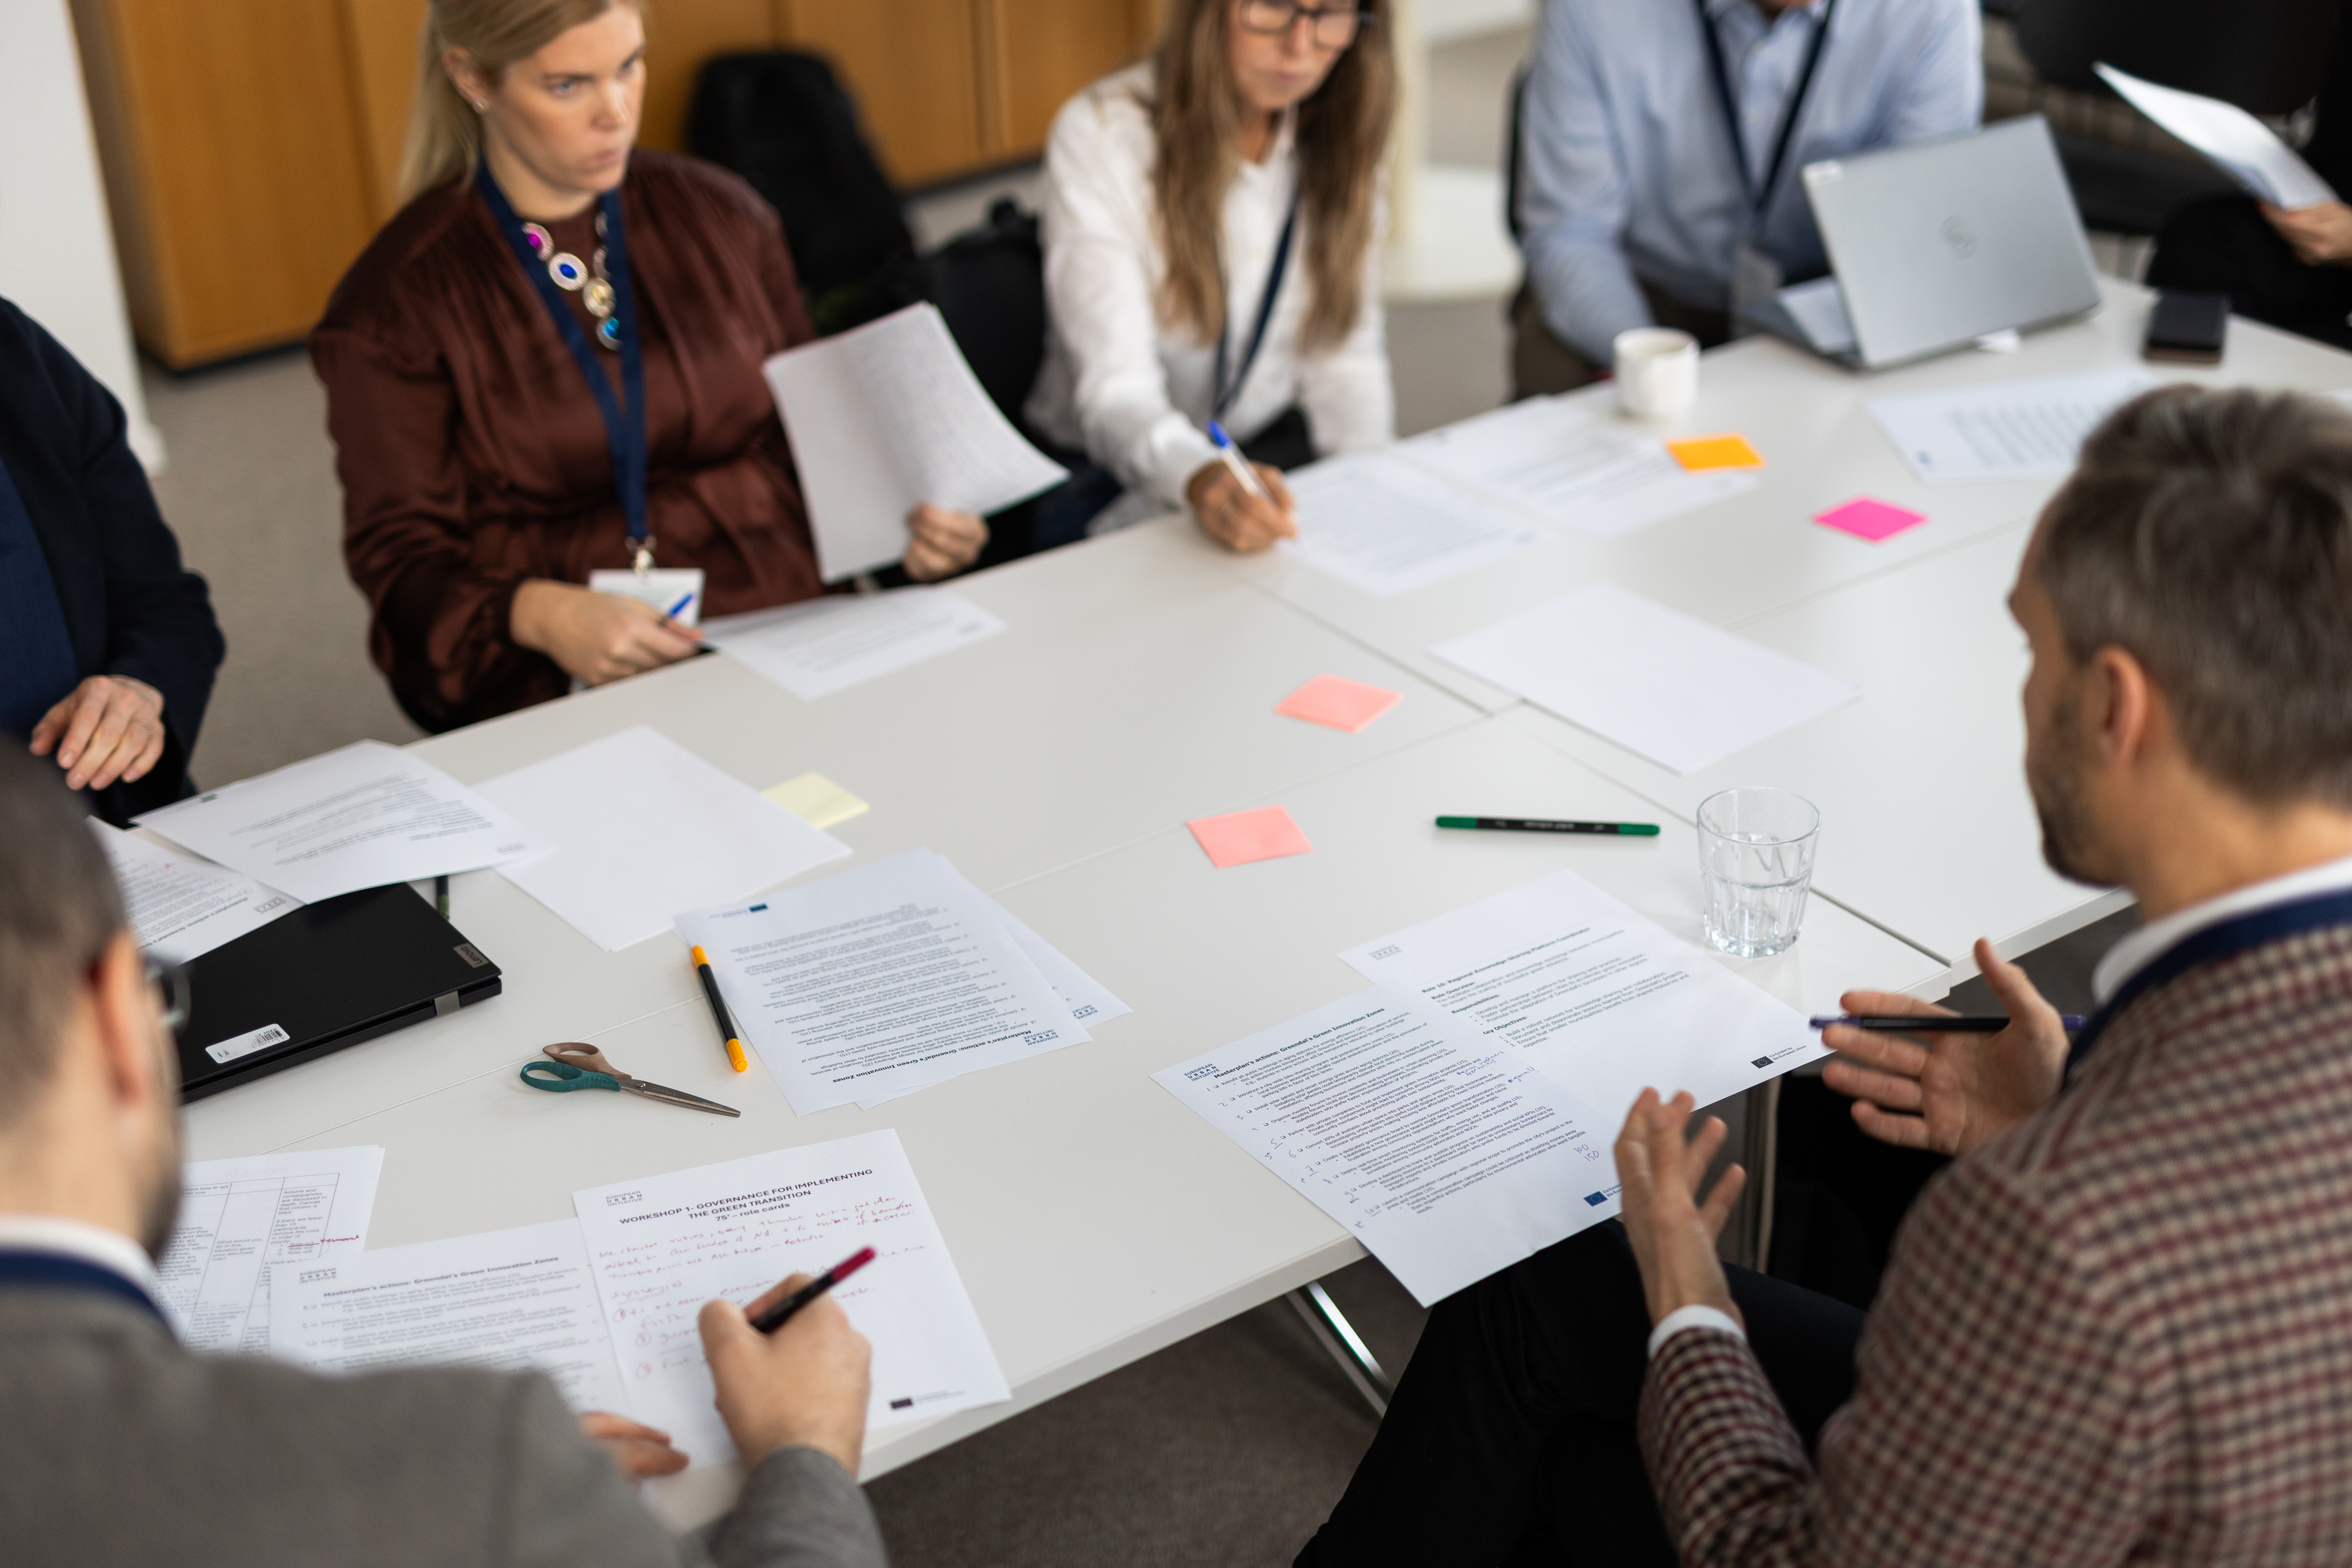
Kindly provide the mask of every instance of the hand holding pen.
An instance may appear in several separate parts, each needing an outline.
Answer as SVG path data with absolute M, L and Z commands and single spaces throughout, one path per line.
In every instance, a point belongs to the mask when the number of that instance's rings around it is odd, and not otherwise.
M 1853 1116 L 1863 1132 L 1887 1144 L 1954 1155 L 1966 1152 L 2043 1106 L 2058 1093 L 2069 1049 L 2066 1021 L 2037 992 L 2021 969 L 2001 959 L 1986 940 L 1975 945 L 1978 967 L 2008 1016 L 2004 1024 L 1991 1030 L 1902 993 L 1859 990 L 1845 992 L 1839 1004 L 1851 1014 L 1881 1018 L 1903 1015 L 1917 1019 L 1916 1033 L 1900 1033 L 1832 1021 L 1822 1030 L 1822 1043 L 1839 1054 L 1822 1071 L 1827 1086 L 1854 1099 Z M 1953 1019 L 1954 1030 L 1937 1030 L 1942 1019 Z
M 699 1315 L 698 1329 L 716 1386 L 717 1407 L 748 1468 L 782 1447 L 810 1447 L 832 1457 L 854 1478 L 861 1454 L 870 1388 L 870 1345 L 822 1286 L 850 1272 L 847 1260 L 821 1276 L 792 1275 L 744 1309 L 721 1299 L 706 1303 Z M 784 1321 L 762 1327 L 797 1299 L 806 1303 Z
M 1207 532 L 1232 549 L 1244 552 L 1262 550 L 1282 538 L 1297 537 L 1293 500 L 1277 469 L 1248 463 L 1221 425 L 1213 421 L 1205 427 L 1217 453 L 1217 460 L 1197 470 L 1187 484 L 1187 499 Z

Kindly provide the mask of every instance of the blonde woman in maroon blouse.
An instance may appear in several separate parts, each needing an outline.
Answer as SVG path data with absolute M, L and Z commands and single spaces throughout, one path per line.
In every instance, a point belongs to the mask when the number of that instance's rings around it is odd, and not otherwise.
M 403 178 L 412 198 L 342 278 L 311 341 L 344 488 L 346 564 L 372 607 L 371 652 L 406 712 L 426 728 L 446 729 L 688 657 L 700 639 L 654 606 L 584 588 L 590 571 L 632 565 L 641 540 L 659 567 L 701 569 L 705 612 L 729 614 L 822 593 L 791 452 L 760 369 L 765 358 L 813 337 L 776 214 L 735 177 L 694 161 L 633 150 L 643 97 L 645 27 L 634 0 L 432 0 Z M 910 515 L 907 571 L 934 580 L 971 564 L 988 538 L 981 518 L 923 506 Z

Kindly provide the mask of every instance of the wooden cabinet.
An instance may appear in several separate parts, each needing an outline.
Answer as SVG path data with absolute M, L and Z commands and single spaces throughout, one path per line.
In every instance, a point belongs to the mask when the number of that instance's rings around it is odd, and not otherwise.
M 425 0 L 71 0 L 137 339 L 164 363 L 179 369 L 298 340 L 316 319 L 340 275 L 398 204 L 397 175 L 418 68 Z M 1147 47 L 1161 0 L 651 0 L 644 146 L 679 151 L 696 71 L 715 54 L 785 46 L 825 56 L 855 95 L 886 170 L 901 187 L 919 186 L 1035 156 L 1055 110 L 1071 93 Z
M 337 7 L 318 0 L 74 0 L 73 7 L 134 330 L 141 342 L 170 364 L 182 367 L 297 340 L 317 318 L 333 284 L 375 227 L 358 126 L 352 110 Z

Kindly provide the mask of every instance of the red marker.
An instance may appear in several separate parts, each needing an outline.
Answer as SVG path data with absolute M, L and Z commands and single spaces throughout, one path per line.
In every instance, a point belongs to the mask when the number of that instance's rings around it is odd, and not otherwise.
M 875 1259 L 877 1255 L 871 1246 L 862 1249 L 768 1311 L 751 1320 L 751 1326 L 761 1333 L 772 1333 L 794 1314 Z

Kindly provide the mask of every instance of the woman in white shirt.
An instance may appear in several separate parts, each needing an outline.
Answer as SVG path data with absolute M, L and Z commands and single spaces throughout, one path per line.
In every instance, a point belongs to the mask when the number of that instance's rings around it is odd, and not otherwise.
M 1377 0 L 1171 0 L 1155 57 L 1097 81 L 1061 109 L 1047 142 L 1043 232 L 1051 329 L 1046 359 L 1026 412 L 1039 434 L 1099 466 L 1052 500 L 1059 515 L 1043 530 L 1075 537 L 1189 504 L 1210 533 L 1234 549 L 1259 549 L 1297 532 L 1277 467 L 1391 441 L 1394 420 L 1377 267 L 1385 214 L 1380 180 L 1394 99 L 1394 65 Z M 1214 419 L 1254 455 L 1265 496 L 1254 495 L 1221 460 L 1204 427 Z M 1128 494 L 1090 525 L 1072 509 L 1096 510 L 1122 486 Z

